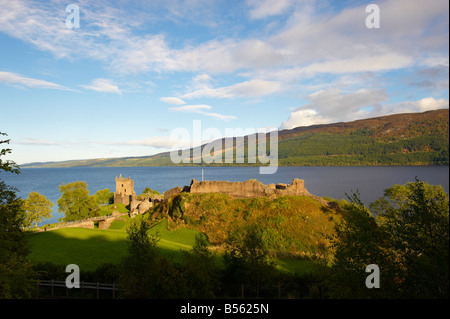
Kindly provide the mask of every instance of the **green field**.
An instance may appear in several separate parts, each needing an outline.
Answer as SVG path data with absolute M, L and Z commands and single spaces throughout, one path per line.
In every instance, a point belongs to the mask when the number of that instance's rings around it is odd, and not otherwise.
M 36 233 L 28 233 L 26 237 L 31 249 L 29 256 L 32 263 L 45 262 L 50 262 L 63 265 L 76 264 L 80 267 L 80 270 L 93 271 L 102 264 L 107 263 L 119 263 L 128 253 L 128 247 L 127 234 L 123 226 L 122 229 L 111 229 L 107 230 L 80 228 L 64 228 Z M 182 255 L 181 250 L 187 250 L 191 249 L 198 231 L 184 228 L 170 231 L 167 228 L 167 221 L 163 220 L 149 230 L 149 234 L 159 234 L 160 239 L 157 245 L 161 254 L 173 261 L 181 261 Z M 278 269 L 282 271 L 300 273 L 299 274 L 313 270 L 315 266 L 314 262 L 306 260 L 288 260 L 275 260 Z
M 58 264 L 76 264 L 82 269 L 90 271 L 95 269 L 103 263 L 117 263 L 128 254 L 128 248 L 127 235 L 126 231 L 122 229 L 102 230 L 98 229 L 76 228 L 62 228 L 44 232 L 28 234 L 27 237 L 31 250 L 29 257 L 32 262 L 44 262 L 49 261 Z M 166 220 L 152 227 L 149 233 L 155 234 L 159 231 L 160 239 L 158 246 L 163 255 L 175 260 L 181 257 L 180 249 L 191 249 L 197 232 L 193 230 L 183 229 L 172 231 L 166 229 Z

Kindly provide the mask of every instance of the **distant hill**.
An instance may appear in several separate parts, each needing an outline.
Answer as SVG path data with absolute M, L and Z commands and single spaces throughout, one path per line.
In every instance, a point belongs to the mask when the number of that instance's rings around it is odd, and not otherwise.
M 299 127 L 288 130 L 282 130 L 278 132 L 278 149 L 279 166 L 336 166 L 359 165 L 363 166 L 382 165 L 449 165 L 449 109 L 443 109 L 419 113 L 405 113 L 347 122 Z M 171 161 L 169 151 L 150 156 L 96 159 L 24 164 L 21 168 L 42 167 L 129 167 L 152 166 L 176 166 Z M 207 164 L 218 166 L 244 166 L 261 164 L 247 164 L 247 158 L 244 164 Z M 192 164 L 181 164 L 187 166 L 200 165 Z M 247 136 L 244 141 L 245 147 L 247 142 Z

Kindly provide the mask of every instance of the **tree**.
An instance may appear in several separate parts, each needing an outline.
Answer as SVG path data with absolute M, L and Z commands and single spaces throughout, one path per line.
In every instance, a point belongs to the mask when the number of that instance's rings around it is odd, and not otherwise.
M 27 227 L 31 226 L 34 222 L 38 228 L 38 222 L 41 222 L 43 218 L 52 218 L 52 211 L 53 203 L 49 200 L 43 195 L 42 195 L 37 192 L 31 192 L 28 197 L 24 202 L 24 207 L 26 214 L 26 223 Z
M 274 278 L 275 268 L 269 257 L 267 246 L 263 239 L 261 227 L 253 224 L 248 226 L 242 239 L 237 236 L 230 236 L 227 243 L 227 248 L 224 255 L 225 268 L 225 281 L 237 284 L 244 284 L 258 297 L 261 284 L 269 284 L 270 280 Z
M 392 286 L 397 272 L 394 268 L 396 264 L 394 255 L 387 248 L 389 245 L 385 235 L 368 208 L 363 205 L 359 198 L 359 193 L 349 196 L 350 203 L 341 205 L 343 220 L 336 225 L 336 236 L 332 242 L 332 249 L 334 250 L 333 263 L 329 273 L 328 284 L 331 297 L 336 298 L 384 298 L 395 297 L 397 290 Z M 366 287 L 365 280 L 369 274 L 366 271 L 366 267 L 372 264 L 376 264 L 380 269 L 383 275 L 383 281 L 380 289 L 370 289 Z
M 112 204 L 113 204 L 114 197 L 114 193 L 113 193 L 108 189 L 104 189 L 96 192 L 96 193 L 94 196 L 96 201 L 99 206 L 106 206 Z
M 59 212 L 65 215 L 63 219 L 65 222 L 78 220 L 89 217 L 95 216 L 98 206 L 94 197 L 95 196 L 90 196 L 87 187 L 87 183 L 79 181 L 67 184 L 63 184 L 59 186 L 60 191 L 62 194 L 61 198 L 57 201 L 58 207 Z
M 155 267 L 157 256 L 156 245 L 159 240 L 158 236 L 150 236 L 147 234 L 149 227 L 145 216 L 139 215 L 134 218 L 127 229 L 129 244 L 129 255 L 125 257 L 121 265 L 120 278 L 121 287 L 125 289 L 125 297 L 132 298 L 150 298 L 154 296 L 155 285 L 157 274 L 155 274 Z
M 417 180 L 403 185 L 395 185 L 385 190 L 384 196 L 369 206 L 376 217 L 360 202 L 357 195 L 352 196 L 350 204 L 343 208 L 344 221 L 337 226 L 334 244 L 335 254 L 330 273 L 330 296 L 342 298 L 448 298 L 449 277 L 449 197 L 440 186 L 434 186 Z M 380 288 L 368 289 L 364 283 L 368 275 L 364 269 L 371 264 L 376 264 L 380 271 Z
M 371 208 L 377 213 L 380 226 L 388 237 L 394 251 L 402 261 L 403 269 L 403 276 L 401 284 L 404 297 L 423 298 L 448 298 L 449 284 L 449 197 L 441 186 L 430 185 L 417 179 L 416 181 L 401 185 L 395 185 L 385 190 L 384 196 L 372 204 Z
M 7 185 L 0 179 L 0 299 L 9 298 L 29 298 L 33 296 L 35 284 L 34 283 L 35 274 L 27 257 L 29 250 L 22 230 L 24 225 L 25 214 L 23 207 L 23 201 L 16 196 L 16 189 Z M 3 162 L 0 158 L 0 171 L 5 171 L 20 174 L 19 169 L 15 163 L 11 161 Z M 10 152 L 10 149 L 0 149 L 0 157 Z M 0 144 L 7 143 L 4 141 L 0 141 Z M 0 136 L 5 134 L 0 132 Z
M 4 161 L 0 158 L 0 171 L 12 172 L 18 174 L 20 173 L 19 167 L 17 165 L 14 161 L 8 160 Z M 11 153 L 11 149 L 7 148 L 5 149 L 0 149 L 0 157 L 6 155 L 6 154 Z M 0 144 L 9 144 L 10 140 L 9 139 L 7 140 L 0 140 Z M 7 136 L 7 134 L 5 133 L 0 132 L 0 136 Z
M 209 243 L 205 234 L 199 233 L 195 238 L 195 242 L 192 251 L 183 251 L 184 263 L 185 266 L 184 275 L 189 294 L 187 298 L 214 298 L 220 282 L 219 275 L 219 268 L 215 261 L 215 257 L 208 248 Z

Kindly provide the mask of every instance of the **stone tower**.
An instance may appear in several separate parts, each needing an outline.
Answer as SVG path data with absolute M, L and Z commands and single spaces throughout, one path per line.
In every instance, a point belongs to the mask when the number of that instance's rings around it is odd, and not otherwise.
M 129 205 L 136 196 L 135 192 L 134 191 L 134 181 L 129 178 L 122 178 L 122 177 L 121 173 L 119 178 L 116 177 L 116 191 L 114 194 L 114 204 L 119 203 L 121 203 L 127 206 Z

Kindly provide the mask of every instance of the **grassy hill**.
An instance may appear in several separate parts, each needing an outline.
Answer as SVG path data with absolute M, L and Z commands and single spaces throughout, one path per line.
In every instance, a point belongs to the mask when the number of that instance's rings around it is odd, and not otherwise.
M 264 197 L 249 199 L 235 199 L 223 194 L 197 194 L 183 193 L 153 207 L 144 217 L 158 222 L 148 232 L 152 234 L 158 234 L 160 239 L 157 246 L 161 254 L 171 260 L 182 261 L 182 250 L 190 250 L 195 242 L 195 236 L 200 232 L 205 233 L 219 259 L 227 239 L 234 238 L 238 240 L 243 237 L 247 228 L 251 225 L 258 225 L 263 232 L 263 238 L 272 254 L 278 269 L 290 272 L 303 273 L 318 267 L 310 257 L 327 257 L 329 244 L 329 236 L 334 234 L 334 224 L 342 218 L 340 213 L 325 207 L 317 201 L 309 197 L 299 196 L 286 196 L 274 199 Z M 126 228 L 131 219 L 127 218 L 126 221 L 118 221 L 112 224 L 109 229 L 62 228 L 41 232 L 26 234 L 31 251 L 28 258 L 34 263 L 47 262 L 60 265 L 77 264 L 82 270 L 93 271 L 102 265 L 107 263 L 118 264 L 128 253 L 128 245 Z
M 341 219 L 341 213 L 328 208 L 312 198 L 303 196 L 285 196 L 274 199 L 264 197 L 248 199 L 234 199 L 224 194 L 200 194 L 182 193 L 156 206 L 149 211 L 148 216 L 154 218 L 167 218 L 169 229 L 176 230 L 187 228 L 196 230 L 205 233 L 212 244 L 219 246 L 223 245 L 229 237 L 238 239 L 243 237 L 247 227 L 251 225 L 257 225 L 263 233 L 263 238 L 269 249 L 279 255 L 304 256 L 317 256 L 326 257 L 330 243 L 329 236 L 333 235 L 335 223 Z
M 279 166 L 333 166 L 356 165 L 449 165 L 449 109 L 443 109 L 421 113 L 412 113 L 398 114 L 349 122 L 309 126 L 279 131 Z M 169 151 L 151 156 L 80 160 L 60 162 L 36 163 L 21 165 L 21 167 L 127 167 L 152 166 L 174 166 L 170 159 Z M 212 164 L 219 166 L 249 165 L 246 157 L 245 164 Z M 247 146 L 247 136 L 243 145 Z M 186 165 L 202 165 L 200 164 L 182 164 Z

